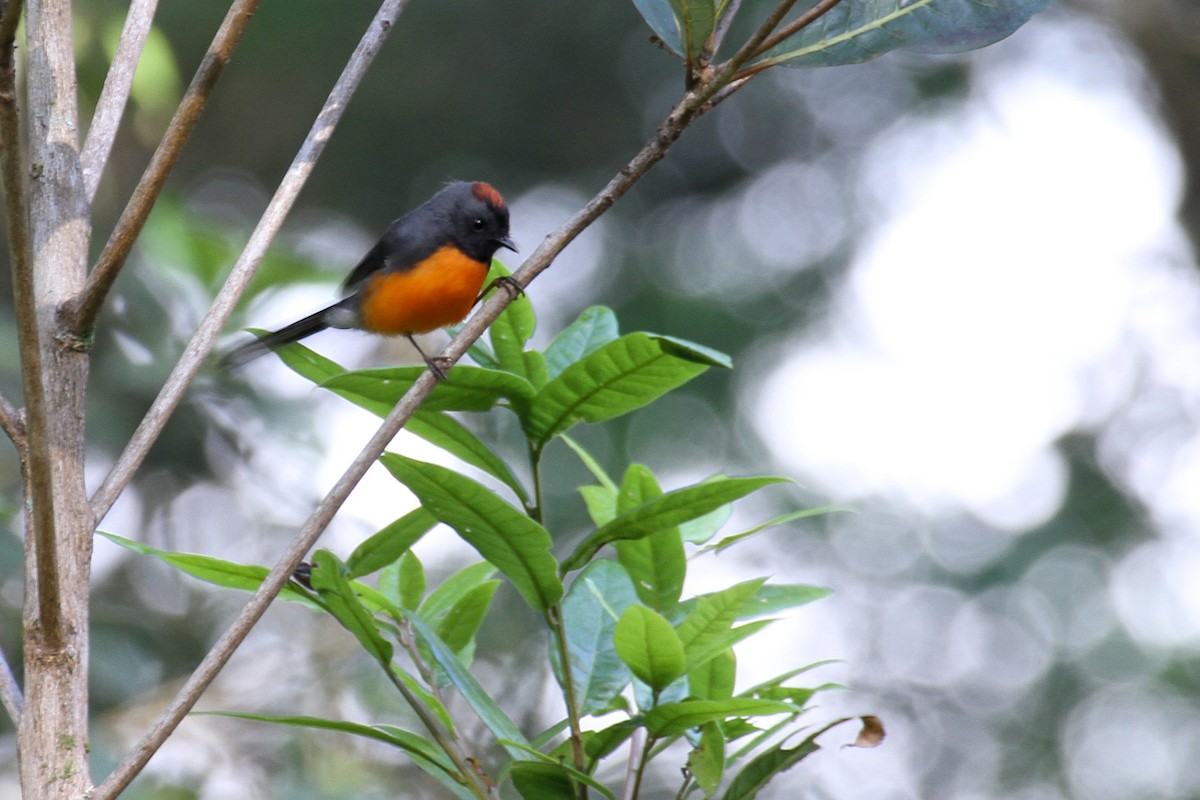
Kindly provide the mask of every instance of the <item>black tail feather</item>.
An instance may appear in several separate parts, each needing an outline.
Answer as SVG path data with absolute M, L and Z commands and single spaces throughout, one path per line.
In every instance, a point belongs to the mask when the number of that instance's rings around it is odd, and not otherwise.
M 275 332 L 268 333 L 253 341 L 247 342 L 227 352 L 221 359 L 222 365 L 230 368 L 239 367 L 273 350 L 316 333 L 329 327 L 327 320 L 328 307 L 288 325 Z

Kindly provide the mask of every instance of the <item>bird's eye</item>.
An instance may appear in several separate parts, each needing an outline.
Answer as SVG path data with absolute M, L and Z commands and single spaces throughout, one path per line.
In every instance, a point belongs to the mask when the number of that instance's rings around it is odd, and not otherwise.
M 485 221 L 481 218 L 475 218 L 472 223 L 473 230 L 479 231 L 483 230 L 485 226 Z

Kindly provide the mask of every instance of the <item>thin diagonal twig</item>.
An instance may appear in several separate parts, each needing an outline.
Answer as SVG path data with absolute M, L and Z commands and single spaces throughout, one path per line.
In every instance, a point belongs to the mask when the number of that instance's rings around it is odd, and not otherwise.
M 14 727 L 20 727 L 20 717 L 23 710 L 23 696 L 9 663 L 2 650 L 0 650 L 0 700 L 13 723 Z
M 761 42 L 755 51 L 753 56 L 758 56 L 768 51 L 782 42 L 815 22 L 838 4 L 842 0 L 819 0 L 815 5 L 784 27 Z
M 133 80 L 144 45 L 152 25 L 158 0 L 132 0 L 121 35 L 81 151 L 81 159 L 87 202 L 93 201 L 126 107 Z
M 87 337 L 111 289 L 185 144 L 193 130 L 217 81 L 241 38 L 260 0 L 234 0 L 148 165 L 90 274 L 76 307 L 66 310 L 71 331 L 79 337 Z
M 337 82 L 219 293 L 150 408 L 106 478 L 91 498 L 90 504 L 96 525 L 103 518 L 140 465 L 199 370 L 281 226 L 317 161 L 347 105 L 398 16 L 410 0 L 385 0 Z

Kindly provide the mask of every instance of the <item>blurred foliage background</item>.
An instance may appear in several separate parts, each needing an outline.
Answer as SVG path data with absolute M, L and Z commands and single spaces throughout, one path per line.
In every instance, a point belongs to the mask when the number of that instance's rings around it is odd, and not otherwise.
M 844 658 L 821 676 L 850 687 L 820 712 L 880 713 L 891 735 L 879 751 L 822 750 L 769 797 L 892 798 L 1146 798 L 1199 796 L 1200 645 L 1200 415 L 1200 293 L 1193 248 L 1200 230 L 1199 15 L 1187 0 L 1078 0 L 1054 5 L 1004 43 L 959 58 L 898 55 L 835 70 L 773 70 L 690 130 L 665 160 L 530 288 L 543 342 L 589 304 L 614 306 L 625 330 L 646 329 L 688 338 L 734 354 L 734 373 L 708 375 L 639 415 L 579 434 L 614 472 L 636 459 L 669 476 L 785 471 L 803 484 L 790 503 L 848 502 L 858 511 L 777 532 L 754 552 L 727 559 L 714 583 L 770 568 L 778 579 L 828 585 L 838 592 L 744 657 L 748 684 L 756 661 Z M 528 253 L 641 145 L 682 88 L 680 65 L 653 44 L 632 3 L 412 3 L 334 137 L 236 321 L 266 327 L 319 306 L 388 222 L 452 178 L 490 180 L 510 199 L 516 239 Z M 138 421 L 236 255 L 375 8 L 295 0 L 263 4 L 218 88 L 97 332 L 91 401 L 92 479 L 98 481 Z M 103 528 L 159 546 L 267 564 L 375 424 L 265 361 L 240 374 L 209 370 Z M 95 564 L 93 759 L 102 774 L 199 658 L 239 600 L 100 542 Z M 216 718 L 191 718 L 130 791 L 130 798 L 349 798 L 437 796 L 385 751 L 329 734 L 306 734 Z M 342 717 L 369 722 L 404 720 L 346 635 L 299 609 L 276 607 L 225 671 L 205 707 Z M 118 145 L 97 197 L 97 253 L 225 10 L 220 4 L 163 4 Z M 544 725 L 543 685 L 522 670 L 519 606 L 501 598 L 476 660 L 481 680 Z M 122 3 L 97 1 L 75 9 L 83 108 L 95 101 L 124 13 Z M 323 542 L 345 552 L 411 502 L 383 477 L 366 482 Z M 20 546 L 15 518 L 0 542 L 0 643 L 19 664 Z M 550 529 L 573 535 L 583 506 L 571 488 L 586 477 L 571 455 L 551 454 Z M 401 347 L 331 331 L 312 346 L 353 366 L 412 360 Z M 447 573 L 470 556 L 448 537 L 422 544 L 425 563 Z M 0 720 L 0 795 L 16 793 L 14 733 Z M 0 388 L 16 397 L 15 336 L 0 343 Z M 20 492 L 12 450 L 0 455 L 9 518 Z M 502 424 L 482 418 L 483 431 L 504 441 Z M 12 329 L 7 283 L 0 313 Z M 403 437 L 395 447 L 428 456 Z

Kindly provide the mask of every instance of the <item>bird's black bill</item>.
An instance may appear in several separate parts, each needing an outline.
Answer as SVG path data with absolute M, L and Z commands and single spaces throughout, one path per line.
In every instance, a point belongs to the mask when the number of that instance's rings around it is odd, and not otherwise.
M 518 247 L 510 236 L 506 236 L 494 241 L 501 246 L 510 250 L 515 253 L 519 253 Z

